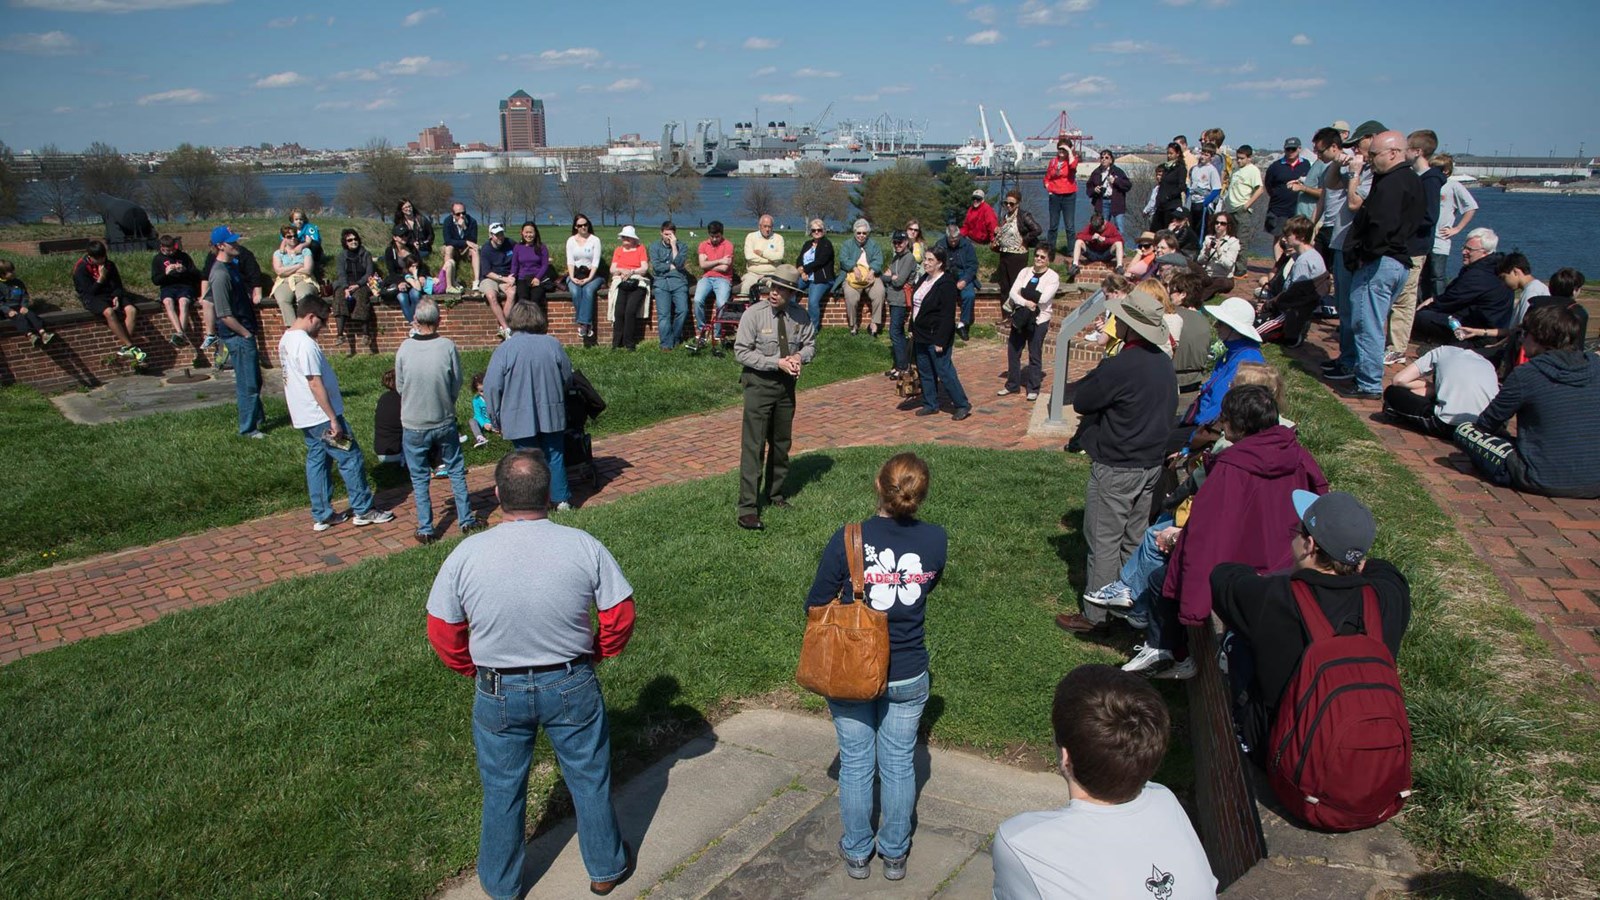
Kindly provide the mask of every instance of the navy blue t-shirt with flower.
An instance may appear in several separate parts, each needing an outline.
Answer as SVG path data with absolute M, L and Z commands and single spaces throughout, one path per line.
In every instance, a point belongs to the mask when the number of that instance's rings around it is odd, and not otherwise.
M 947 561 L 948 539 L 944 527 L 912 518 L 896 519 L 876 515 L 862 523 L 866 601 L 873 608 L 887 613 L 891 651 L 888 679 L 892 682 L 914 678 L 928 669 L 928 657 L 924 641 L 925 601 L 940 579 Z M 807 601 L 807 607 L 824 605 L 843 594 L 848 601 L 850 578 L 844 543 L 844 528 L 840 528 L 831 538 L 823 552 Z

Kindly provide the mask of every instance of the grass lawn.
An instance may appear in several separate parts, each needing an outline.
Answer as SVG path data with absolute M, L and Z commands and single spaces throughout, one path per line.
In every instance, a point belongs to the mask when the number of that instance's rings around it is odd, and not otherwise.
M 13 460 L 12 488 L 0 500 L 0 513 L 11 535 L 0 554 L 0 577 L 99 553 L 137 546 L 306 505 L 303 437 L 290 426 L 280 390 L 264 396 L 270 431 L 266 441 L 238 439 L 234 404 L 181 413 L 163 413 L 113 425 L 83 426 L 66 421 L 49 401 L 29 387 L 0 388 L 0 440 Z M 610 407 L 591 428 L 596 436 L 631 431 L 671 417 L 739 403 L 738 364 L 728 356 L 660 354 L 647 344 L 646 352 L 616 354 L 608 348 L 568 348 L 574 364 L 593 381 Z M 807 370 L 807 383 L 814 386 L 882 370 L 888 366 L 887 343 L 829 328 L 822 333 L 816 360 Z M 350 425 L 370 455 L 373 409 L 382 390 L 380 377 L 393 363 L 393 355 L 334 357 Z M 504 452 L 505 443 L 497 439 L 487 448 L 467 451 L 469 465 L 491 462 Z M 481 350 L 462 353 L 467 373 L 483 372 L 491 353 Z M 382 487 L 408 483 L 393 467 L 377 479 Z M 464 388 L 458 409 L 464 430 L 472 399 Z
M 0 804 L 0 882 L 19 895 L 425 895 L 475 858 L 478 796 L 468 722 L 471 685 L 436 662 L 423 637 L 422 603 L 450 543 L 275 586 L 222 604 L 166 617 L 149 626 L 28 657 L 3 669 L 0 703 L 10 724 L 0 735 Z M 1400 660 L 1416 737 L 1416 795 L 1399 822 L 1436 874 L 1430 896 L 1466 896 L 1486 879 L 1545 896 L 1587 896 L 1600 881 L 1600 745 L 1590 681 L 1555 661 L 1411 474 L 1385 454 L 1360 422 L 1306 375 L 1293 373 L 1289 411 L 1335 486 L 1355 492 L 1373 506 L 1381 526 L 1377 554 L 1397 562 L 1412 578 L 1416 611 Z M 803 622 L 801 603 L 823 541 L 841 521 L 871 512 L 870 478 L 890 448 L 859 448 L 801 456 L 794 468 L 796 509 L 772 511 L 764 535 L 718 526 L 733 474 L 650 491 L 572 515 L 570 521 L 605 540 L 633 582 L 640 605 L 635 642 L 623 656 L 602 666 L 622 778 L 741 700 L 789 689 Z M 919 449 L 932 463 L 934 489 L 924 515 L 952 532 L 952 563 L 927 615 L 934 684 L 928 716 L 934 740 L 1045 760 L 1050 686 L 1073 664 L 1120 661 L 1118 651 L 1064 637 L 1050 619 L 1081 587 L 1082 536 L 1054 524 L 1063 510 L 1079 511 L 1088 463 L 1056 452 L 988 451 L 939 446 Z M 534 817 L 564 808 L 546 751 L 531 783 Z M 1182 732 L 1158 779 L 1186 785 Z M 1162 682 L 1167 697 L 1181 704 L 1181 686 Z

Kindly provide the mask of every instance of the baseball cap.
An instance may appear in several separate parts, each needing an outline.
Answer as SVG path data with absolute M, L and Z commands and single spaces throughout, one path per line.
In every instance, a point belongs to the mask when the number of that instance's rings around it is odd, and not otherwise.
M 210 243 L 214 245 L 229 243 L 237 243 L 242 237 L 233 231 L 226 225 L 219 225 L 212 230 L 210 237 Z
M 963 223 L 963 219 L 959 216 L 952 214 L 946 217 L 945 222 L 946 226 L 961 226 Z
M 1340 119 L 1332 122 L 1331 127 L 1340 132 L 1350 132 L 1350 126 L 1347 121 Z
M 1345 142 L 1345 146 L 1354 146 L 1362 140 L 1374 136 L 1387 130 L 1383 124 L 1375 120 L 1367 120 L 1358 125 L 1350 134 L 1349 138 Z
M 1375 539 L 1376 533 L 1375 521 L 1370 510 L 1351 494 L 1344 492 L 1332 492 L 1319 496 L 1309 491 L 1297 490 L 1291 495 L 1295 510 L 1302 523 L 1319 548 L 1332 559 L 1351 565 L 1357 565 L 1365 559 Z
M 489 234 L 503 234 L 505 229 L 502 223 L 496 222 L 489 225 Z
M 1290 137 L 1285 139 L 1283 146 L 1283 150 L 1300 149 L 1302 145 L 1300 139 L 1297 137 Z
M 972 198 L 985 198 L 986 194 L 983 189 L 979 188 L 974 190 L 971 195 Z
M 892 232 L 891 241 L 895 243 L 904 242 L 909 239 L 908 233 L 903 230 L 896 230 Z
M 392 236 L 409 236 L 409 231 L 405 226 L 400 224 L 396 224 L 392 226 L 391 232 Z

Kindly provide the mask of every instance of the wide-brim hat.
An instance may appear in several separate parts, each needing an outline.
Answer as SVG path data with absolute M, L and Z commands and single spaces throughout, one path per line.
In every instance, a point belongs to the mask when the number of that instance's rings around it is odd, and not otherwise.
M 1262 338 L 1254 326 L 1255 312 L 1254 306 L 1250 301 L 1237 297 L 1229 297 L 1219 304 L 1205 307 L 1206 312 L 1241 335 L 1257 343 L 1262 342 Z
M 627 238 L 637 241 L 638 237 L 636 230 L 632 225 L 622 226 L 619 232 L 619 239 Z
M 776 289 L 786 291 L 793 295 L 799 294 L 801 290 L 797 283 L 799 278 L 799 269 L 793 265 L 783 264 L 775 267 L 775 273 L 762 277 L 757 283 L 758 289 L 764 294 Z
M 1165 346 L 1170 340 L 1170 333 L 1164 318 L 1164 307 L 1156 297 L 1135 287 L 1123 300 L 1107 300 L 1107 310 L 1123 325 L 1157 347 Z

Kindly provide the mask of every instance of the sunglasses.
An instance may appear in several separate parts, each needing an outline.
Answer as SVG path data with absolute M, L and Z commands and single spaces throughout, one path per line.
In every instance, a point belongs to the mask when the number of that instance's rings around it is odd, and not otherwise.
M 578 222 L 580 223 L 575 223 L 575 227 L 579 228 L 583 228 L 587 229 L 591 227 L 590 223 L 586 222 Z
M 820 228 L 812 228 L 809 233 L 819 234 L 824 232 L 824 229 Z
M 1008 207 L 1016 207 L 1018 204 L 1014 201 L 1005 201 L 1004 205 Z
M 349 238 L 343 242 L 348 245 L 359 244 L 360 240 L 357 238 Z

